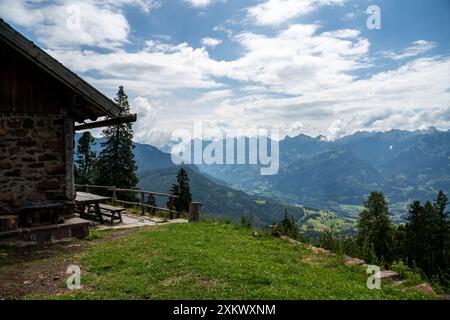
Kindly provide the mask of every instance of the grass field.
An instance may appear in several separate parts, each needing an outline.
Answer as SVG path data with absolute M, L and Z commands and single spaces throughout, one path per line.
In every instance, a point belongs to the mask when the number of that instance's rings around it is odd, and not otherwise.
M 337 232 L 353 232 L 357 223 L 357 219 L 354 218 L 342 217 L 335 213 L 327 211 L 319 210 L 313 210 L 305 209 L 305 215 L 302 219 L 302 230 L 306 231 L 310 229 L 321 232 L 323 232 L 332 228 Z
M 242 229 L 232 225 L 210 222 L 169 225 L 128 231 L 120 237 L 110 233 L 95 232 L 91 237 L 92 241 L 82 241 L 79 248 L 73 252 L 69 250 L 63 253 L 32 259 L 28 263 L 2 260 L 7 266 L 0 266 L 0 278 L 9 279 L 7 272 L 11 272 L 12 267 L 16 262 L 33 270 L 41 268 L 45 278 L 46 266 L 55 266 L 61 263 L 80 264 L 82 272 L 81 281 L 83 288 L 75 291 L 59 290 L 55 293 L 40 294 L 29 292 L 23 298 L 34 299 L 39 298 L 62 299 L 424 299 L 428 297 L 418 292 L 402 292 L 401 288 L 390 284 L 384 284 L 382 290 L 369 290 L 366 286 L 367 275 L 362 267 L 355 266 L 351 267 L 346 266 L 340 257 L 314 253 L 308 248 L 291 244 L 267 235 L 254 237 L 250 230 Z M 9 249 L 3 249 L 3 256 L 12 255 Z M 65 282 L 60 279 L 58 285 L 63 286 Z

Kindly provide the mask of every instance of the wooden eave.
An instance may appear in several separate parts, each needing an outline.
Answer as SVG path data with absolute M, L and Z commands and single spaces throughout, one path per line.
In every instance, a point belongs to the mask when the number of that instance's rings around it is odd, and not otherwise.
M 93 111 L 96 117 L 108 116 L 113 118 L 120 116 L 120 108 L 114 102 L 78 76 L 29 40 L 13 28 L 2 19 L 0 19 L 0 38 L 8 45 L 16 51 L 36 65 L 52 77 L 72 90 L 76 94 L 73 96 L 78 96 L 84 101 L 90 110 L 86 110 L 86 119 L 93 119 Z M 82 110 L 71 110 L 79 115 Z

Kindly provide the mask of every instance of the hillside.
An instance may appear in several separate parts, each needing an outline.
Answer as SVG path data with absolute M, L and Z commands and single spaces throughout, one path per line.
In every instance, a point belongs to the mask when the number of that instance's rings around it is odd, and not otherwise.
M 273 200 L 267 201 L 260 198 L 251 196 L 239 190 L 235 190 L 217 182 L 201 173 L 194 166 L 185 166 L 189 176 L 192 195 L 194 200 L 204 203 L 203 211 L 214 216 L 219 217 L 229 216 L 236 220 L 245 214 L 251 214 L 254 220 L 255 226 L 265 226 L 281 220 L 284 215 L 284 210 L 286 207 Z M 168 168 L 139 172 L 139 187 L 146 190 L 168 193 L 172 184 L 176 182 L 176 177 L 179 167 Z M 302 208 L 287 207 L 290 215 L 294 216 L 297 220 L 302 218 L 304 212 Z M 166 203 L 160 203 L 162 206 Z
M 149 170 L 154 169 L 165 168 L 173 166 L 170 154 L 162 152 L 157 148 L 151 145 L 147 144 L 134 143 L 134 154 L 136 163 L 138 167 L 138 171 Z M 100 154 L 101 148 L 101 143 L 106 140 L 103 138 L 95 138 L 95 144 L 92 149 L 96 152 L 97 156 Z M 77 133 L 75 136 L 75 151 L 81 134 Z
M 53 279 L 56 270 L 65 270 L 66 260 L 82 267 L 82 290 L 66 290 L 63 280 L 59 286 L 45 292 L 39 282 L 32 294 L 19 297 L 30 299 L 148 299 L 152 300 L 169 299 L 255 299 L 259 300 L 330 299 L 344 300 L 349 299 L 428 299 L 433 297 L 414 291 L 401 292 L 406 287 L 410 287 L 414 283 L 407 283 L 397 286 L 387 280 L 382 281 L 382 290 L 370 290 L 366 287 L 367 277 L 366 270 L 360 266 L 346 266 L 339 257 L 316 252 L 303 245 L 295 245 L 267 235 L 252 236 L 251 231 L 230 225 L 208 222 L 177 224 L 114 232 L 95 232 L 97 240 L 89 242 L 83 240 L 75 247 L 71 244 L 55 244 L 36 250 L 24 262 L 23 255 L 17 254 L 17 259 L 0 260 L 0 278 L 6 279 L 0 283 L 0 298 L 16 298 L 24 292 L 17 290 L 17 283 L 11 280 L 15 264 L 21 264 L 21 283 L 37 275 L 31 270 L 39 270 L 40 279 Z M 48 251 L 59 247 L 59 255 L 48 255 Z M 6 248 L 1 254 L 14 255 Z

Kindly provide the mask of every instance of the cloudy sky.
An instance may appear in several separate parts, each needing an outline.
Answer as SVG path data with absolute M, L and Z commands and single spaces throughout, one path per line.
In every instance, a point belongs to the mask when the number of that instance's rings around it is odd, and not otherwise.
M 177 128 L 192 128 L 195 120 L 202 121 L 205 127 L 219 128 L 242 134 L 253 128 L 279 128 L 282 134 L 295 135 L 301 133 L 335 139 L 359 130 L 422 129 L 432 126 L 446 130 L 450 128 L 450 1 L 444 0 L 199 0 L 0 0 L 0 16 L 22 33 L 107 95 L 113 97 L 119 85 L 124 85 L 134 110 L 140 116 L 135 128 L 136 140 L 161 146 L 168 142 L 172 131 Z M 369 30 L 366 22 L 369 16 L 366 11 L 371 4 L 381 7 L 381 30 Z

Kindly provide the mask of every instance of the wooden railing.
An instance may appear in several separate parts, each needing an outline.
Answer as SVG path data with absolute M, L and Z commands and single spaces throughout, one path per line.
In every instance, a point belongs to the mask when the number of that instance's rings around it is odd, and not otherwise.
M 91 189 L 101 189 L 111 191 L 112 193 L 111 201 L 113 205 L 116 203 L 120 203 L 135 206 L 139 206 L 141 209 L 141 214 L 145 215 L 147 207 L 153 210 L 168 212 L 170 213 L 170 217 L 172 220 L 174 214 L 178 215 L 181 213 L 174 210 L 174 204 L 173 200 L 179 197 L 177 196 L 163 193 L 147 191 L 139 189 L 127 189 L 117 188 L 114 186 L 85 185 L 78 185 L 78 184 L 74 186 L 77 188 L 84 188 L 84 192 L 91 192 Z M 147 204 L 145 200 L 145 195 L 151 195 L 156 196 L 165 197 L 169 199 L 167 208 L 158 207 Z M 140 194 L 140 202 L 135 202 L 120 200 L 116 197 L 118 192 L 124 192 L 131 193 Z

